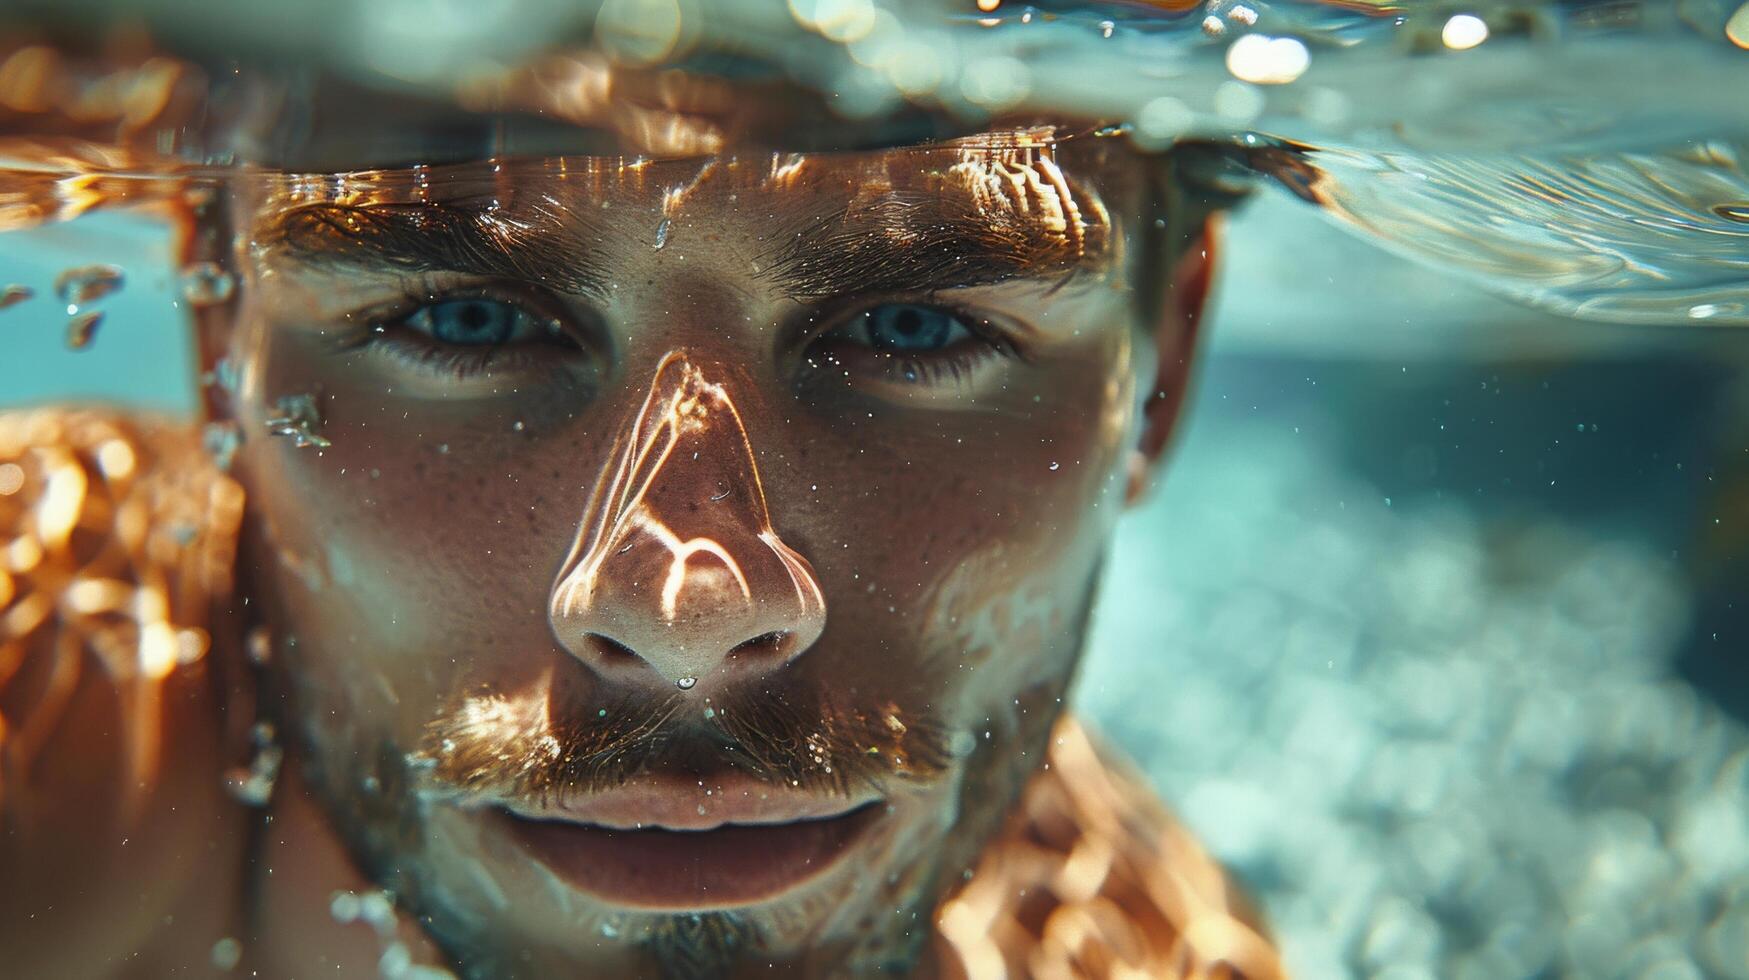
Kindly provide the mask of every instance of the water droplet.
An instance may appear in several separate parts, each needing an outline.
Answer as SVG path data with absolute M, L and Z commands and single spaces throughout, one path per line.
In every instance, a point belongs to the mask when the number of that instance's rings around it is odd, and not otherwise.
M 0 310 L 12 307 L 32 298 L 34 294 L 34 289 L 21 285 L 14 284 L 5 286 L 3 291 L 0 291 Z
M 307 393 L 283 396 L 276 401 L 273 414 L 265 423 L 272 435 L 293 437 L 295 448 L 328 448 L 332 443 L 317 432 L 322 424 L 315 396 Z
M 273 729 L 264 723 L 256 726 L 252 731 L 252 740 L 255 744 L 253 757 L 247 766 L 234 767 L 227 771 L 224 778 L 225 787 L 232 797 L 245 805 L 253 807 L 265 807 L 270 801 L 283 759 L 283 751 L 273 740 Z
M 521 420 L 516 420 L 512 426 L 513 430 L 517 432 L 523 432 L 526 428 L 525 423 Z
M 948 738 L 947 747 L 950 754 L 956 758 L 964 758 L 970 755 L 976 746 L 976 738 L 968 731 L 960 730 L 952 733 Z
M 337 923 L 349 924 L 358 920 L 361 911 L 359 897 L 354 893 L 347 891 L 337 891 L 331 894 L 330 903 L 330 915 Z
M 214 262 L 204 261 L 193 264 L 182 271 L 181 293 L 194 306 L 204 306 L 226 302 L 235 291 L 235 279 Z
M 203 447 L 218 468 L 222 471 L 229 472 L 236 452 L 242 441 L 241 429 L 234 420 L 220 420 L 209 423 L 202 428 Z
M 390 895 L 382 891 L 372 891 L 360 896 L 359 918 L 373 926 L 381 936 L 392 936 L 396 927 L 393 900 Z
M 213 368 L 203 374 L 201 380 L 203 385 L 210 386 L 215 386 L 225 391 L 234 393 L 237 389 L 238 377 L 236 365 L 227 357 L 222 357 L 214 363 Z
M 250 662 L 259 666 L 265 665 L 270 662 L 272 655 L 271 633 L 266 626 L 257 626 L 248 631 L 246 638 L 246 653 Z
M 378 962 L 378 976 L 383 977 L 404 978 L 412 964 L 411 952 L 405 943 L 396 940 L 384 946 Z
M 65 302 L 75 305 L 81 305 L 98 300 L 120 290 L 125 282 L 124 270 L 112 265 L 94 264 L 64 270 L 57 277 L 54 283 L 55 293 Z
M 238 940 L 230 937 L 224 937 L 215 942 L 211 948 L 210 959 L 213 966 L 218 970 L 227 971 L 234 969 L 240 960 L 242 949 Z
M 665 217 L 658 224 L 655 231 L 654 248 L 659 250 L 664 248 L 668 238 L 671 226 L 671 219 Z
M 1299 78 L 1309 66 L 1310 54 L 1304 43 L 1293 37 L 1271 37 L 1261 34 L 1248 34 L 1234 42 L 1227 50 L 1226 65 L 1231 74 L 1244 81 L 1262 84 L 1286 84 Z
M 1465 50 L 1476 47 L 1489 38 L 1489 27 L 1485 21 L 1471 14 L 1458 14 L 1448 18 L 1441 31 L 1442 44 L 1453 50 Z
M 682 690 L 690 690 L 696 685 L 697 677 L 681 677 L 676 682 L 676 686 Z
M 1057 471 L 1059 468 L 1059 462 L 1054 461 L 1049 464 L 1049 469 L 1052 471 Z
M 1725 34 L 1730 41 L 1740 48 L 1749 49 L 1749 3 L 1745 3 L 1736 10 L 1727 20 L 1725 26 Z
M 701 816 L 706 815 L 707 810 L 704 804 L 700 803 L 696 809 L 697 814 Z
M 84 350 L 90 345 L 103 318 L 102 311 L 89 311 L 75 316 L 68 322 L 66 340 L 68 347 L 74 350 Z

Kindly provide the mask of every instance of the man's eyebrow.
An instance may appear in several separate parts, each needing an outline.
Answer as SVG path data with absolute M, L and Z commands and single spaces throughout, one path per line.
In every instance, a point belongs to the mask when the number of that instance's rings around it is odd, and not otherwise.
M 554 290 L 604 298 L 608 279 L 585 235 L 573 222 L 544 212 L 531 216 L 513 216 L 500 212 L 455 205 L 422 203 L 359 205 L 320 203 L 299 206 L 276 216 L 256 240 L 270 252 L 313 267 L 399 272 L 451 272 L 539 283 Z
M 762 275 L 794 300 L 809 301 L 836 295 L 910 293 L 993 284 L 1016 279 L 1061 278 L 1102 267 L 1106 258 L 1106 234 L 1074 238 L 1014 212 L 946 201 L 937 195 L 889 192 L 874 203 L 841 208 L 812 221 L 784 237 L 762 257 Z

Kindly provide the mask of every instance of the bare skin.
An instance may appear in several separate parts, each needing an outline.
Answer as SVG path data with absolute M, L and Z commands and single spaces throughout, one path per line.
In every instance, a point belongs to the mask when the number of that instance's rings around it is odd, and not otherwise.
M 237 299 L 200 323 L 206 363 L 237 378 L 212 408 L 244 435 L 231 473 L 247 495 L 235 589 L 215 592 L 210 655 L 168 675 L 161 759 L 123 818 L 100 804 L 81 809 L 102 828 L 59 834 L 73 791 L 41 782 L 113 753 L 114 739 L 63 721 L 30 766 L 27 794 L 8 771 L 6 864 L 53 881 L 55 868 L 92 867 L 93 880 L 68 878 L 51 935 L 81 935 L 99 892 L 133 928 L 79 949 L 94 970 L 140 950 L 139 969 L 208 962 L 213 935 L 248 937 L 245 965 L 276 976 L 376 961 L 389 938 L 334 922 L 329 896 L 371 882 L 396 892 L 411 953 L 477 975 L 735 975 L 936 972 L 934 913 L 985 853 L 1048 753 L 1112 526 L 1166 446 L 1187 381 L 1206 270 L 1206 244 L 1180 225 L 1165 237 L 1189 243 L 1161 300 L 1138 299 L 1149 185 L 1118 153 L 1043 141 L 1031 146 L 880 154 L 483 171 L 463 198 L 442 180 L 353 189 L 244 186 L 232 202 Z M 235 720 L 251 697 L 238 663 L 247 630 L 266 657 L 260 706 L 294 759 L 263 825 L 220 794 L 216 774 L 245 754 Z M 0 929 L 23 929 L 44 903 L 9 886 Z M 93 717 L 109 709 L 96 689 L 64 717 Z M 90 880 L 160 882 L 136 898 Z M 102 848 L 124 822 L 147 836 Z

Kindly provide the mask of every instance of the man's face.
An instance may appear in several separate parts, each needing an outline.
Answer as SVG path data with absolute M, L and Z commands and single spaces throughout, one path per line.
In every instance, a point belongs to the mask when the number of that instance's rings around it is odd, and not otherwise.
M 649 965 L 674 973 L 786 962 L 859 971 L 908 959 L 933 931 L 927 911 L 961 876 L 1039 760 L 1075 664 L 1105 541 L 1119 512 L 1154 350 L 1124 271 L 1141 209 L 1140 164 L 1092 139 L 1087 145 L 664 162 L 525 162 L 256 185 L 236 195 L 241 296 L 225 352 L 238 373 L 232 405 L 245 437 L 236 468 L 251 496 L 251 598 L 269 626 L 311 778 L 366 868 L 413 905 L 455 957 L 483 969 Z

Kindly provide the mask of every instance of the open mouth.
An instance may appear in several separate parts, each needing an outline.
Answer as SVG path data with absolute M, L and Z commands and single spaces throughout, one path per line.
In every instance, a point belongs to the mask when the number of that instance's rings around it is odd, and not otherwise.
M 493 811 L 524 849 L 568 884 L 617 906 L 664 910 L 722 909 L 768 901 L 811 881 L 841 861 L 887 809 L 881 801 L 778 796 L 746 789 L 706 798 L 699 791 L 647 785 L 626 793 L 610 792 L 572 806 L 529 813 L 516 806 Z

